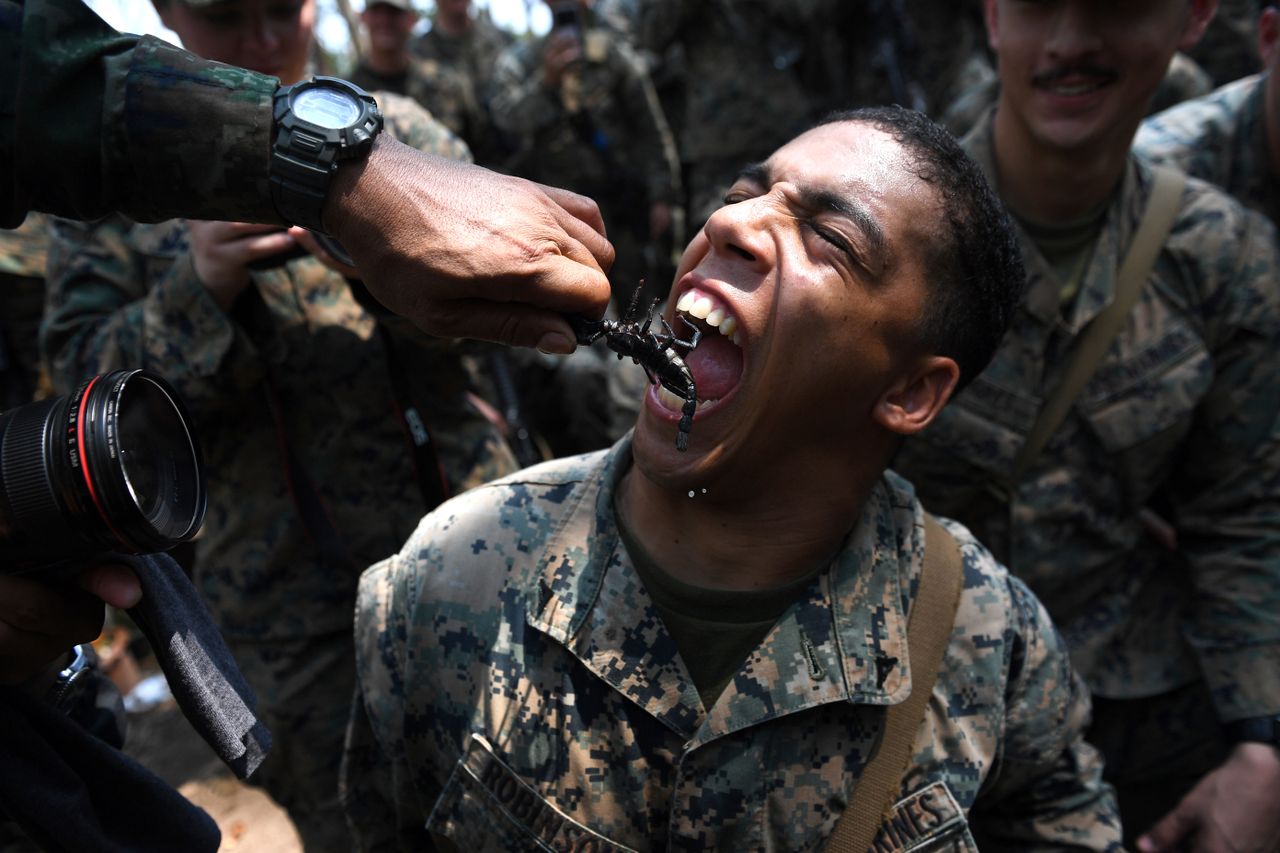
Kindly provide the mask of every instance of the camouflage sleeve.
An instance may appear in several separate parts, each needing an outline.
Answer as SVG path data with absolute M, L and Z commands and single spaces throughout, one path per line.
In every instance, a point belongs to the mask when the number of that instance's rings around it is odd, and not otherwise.
M 41 349 L 56 387 L 65 392 L 89 375 L 118 368 L 145 367 L 171 380 L 197 416 L 208 412 L 212 401 L 232 392 L 240 393 L 256 385 L 261 375 L 260 363 L 249 339 L 219 307 L 196 276 L 189 253 L 183 253 L 151 287 L 128 238 L 133 224 L 122 217 L 113 217 L 93 225 L 60 221 L 55 228 L 47 271 L 46 313 L 41 325 Z
M 272 99 L 277 79 L 197 58 L 157 39 L 121 35 L 110 28 L 79 0 L 0 0 L 0 154 L 4 178 L 0 191 L 0 226 L 16 226 L 30 208 L 91 220 L 118 209 L 141 221 L 158 221 L 181 215 L 199 218 L 279 222 L 266 189 Z
M 404 849 L 432 849 L 425 835 L 425 822 L 436 797 L 434 784 L 425 773 L 416 785 L 413 770 L 407 758 L 404 710 L 408 703 L 404 694 L 406 645 L 410 632 L 410 613 L 406 603 L 414 600 L 412 585 L 417 565 L 407 555 L 416 552 L 415 542 L 430 541 L 422 538 L 433 517 L 428 516 L 402 552 L 370 568 L 361 576 L 355 614 L 355 638 L 358 687 L 349 725 L 343 764 L 342 801 L 359 850 Z
M 426 109 L 410 98 L 383 91 L 373 93 L 384 116 L 386 131 L 399 141 L 426 153 L 462 162 L 472 162 L 472 155 L 466 144 Z
M 1228 207 L 1203 205 L 1189 212 L 1191 247 L 1204 247 L 1187 260 L 1202 268 L 1192 272 L 1198 280 L 1215 282 L 1213 288 L 1200 296 L 1207 321 L 1204 335 L 1212 354 L 1211 386 L 1202 397 L 1174 475 L 1169 496 L 1181 552 L 1189 559 L 1195 606 L 1183 630 L 1198 654 L 1221 719 L 1232 720 L 1280 712 L 1280 518 L 1280 358 L 1280 241 L 1270 221 L 1231 202 Z
M 544 84 L 540 66 L 541 41 L 530 44 L 517 44 L 504 51 L 497 60 L 491 85 L 492 97 L 490 105 L 495 125 L 504 132 L 518 137 L 530 135 L 558 121 L 561 113 L 561 107 L 557 95 Z
M 1083 739 L 1091 708 L 1086 685 L 1070 666 L 1067 650 L 1043 606 L 1018 579 L 1007 577 L 1012 610 L 1006 646 L 1009 652 L 1004 728 L 995 760 L 970 817 L 979 849 L 1018 851 L 1043 850 L 1121 850 L 1119 819 L 1110 787 L 1102 780 L 1102 757 Z

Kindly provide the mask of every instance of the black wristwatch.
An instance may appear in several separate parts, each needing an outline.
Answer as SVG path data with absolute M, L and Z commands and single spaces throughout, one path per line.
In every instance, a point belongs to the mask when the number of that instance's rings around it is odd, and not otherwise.
M 1268 744 L 1280 750 L 1280 715 L 1273 715 L 1242 719 L 1223 724 L 1223 732 L 1225 740 L 1231 745 L 1242 743 L 1254 742 Z
M 273 103 L 274 132 L 270 168 L 270 181 L 273 203 L 284 221 L 326 234 L 321 216 L 333 174 L 341 162 L 367 156 L 383 126 L 383 118 L 375 100 L 358 86 L 338 78 L 318 76 L 277 90 Z

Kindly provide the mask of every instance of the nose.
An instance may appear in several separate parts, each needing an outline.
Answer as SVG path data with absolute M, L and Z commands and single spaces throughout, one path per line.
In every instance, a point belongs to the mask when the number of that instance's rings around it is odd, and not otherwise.
M 767 220 L 769 205 L 763 196 L 721 206 L 710 216 L 704 226 L 704 231 L 713 250 L 724 255 L 746 261 L 754 268 L 762 271 L 768 267 L 773 257 L 772 238 L 767 227 Z
M 1052 59 L 1060 61 L 1077 59 L 1095 52 L 1101 47 L 1100 28 L 1101 22 L 1096 15 L 1095 4 L 1069 0 L 1059 4 L 1057 12 L 1052 18 L 1050 31 L 1046 43 L 1046 50 Z

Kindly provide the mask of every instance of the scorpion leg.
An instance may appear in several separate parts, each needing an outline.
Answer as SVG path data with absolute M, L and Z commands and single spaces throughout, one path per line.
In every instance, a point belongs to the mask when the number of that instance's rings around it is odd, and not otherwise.
M 695 383 L 690 373 L 686 379 L 686 389 L 685 402 L 682 408 L 682 416 L 679 422 L 676 443 L 677 450 L 682 452 L 688 450 L 688 439 L 698 401 Z

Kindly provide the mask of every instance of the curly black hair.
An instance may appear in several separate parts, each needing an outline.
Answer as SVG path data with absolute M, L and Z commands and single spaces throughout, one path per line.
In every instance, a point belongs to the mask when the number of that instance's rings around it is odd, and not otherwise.
M 894 106 L 865 108 L 835 112 L 822 119 L 816 126 L 842 122 L 858 122 L 872 125 L 902 145 L 913 160 L 915 175 L 935 188 L 943 212 L 935 238 L 924 247 L 923 269 L 927 269 L 933 294 L 921 322 L 921 342 L 937 354 L 955 359 L 961 371 L 957 392 L 982 371 L 993 356 L 1012 319 L 1027 282 L 1015 230 L 1001 202 L 977 165 L 962 149 L 950 133 L 920 112 Z

